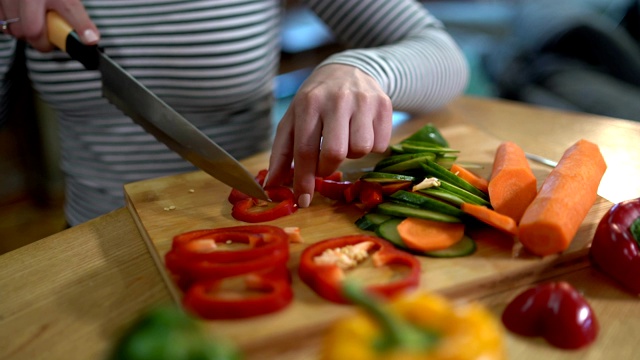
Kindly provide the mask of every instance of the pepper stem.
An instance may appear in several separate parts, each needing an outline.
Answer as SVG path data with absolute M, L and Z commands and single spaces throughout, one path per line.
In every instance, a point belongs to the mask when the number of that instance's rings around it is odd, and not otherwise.
M 354 304 L 359 306 L 363 309 L 378 322 L 381 327 L 382 333 L 381 337 L 376 341 L 375 346 L 382 351 L 401 348 L 406 350 L 421 351 L 428 349 L 434 346 L 437 340 L 437 335 L 427 330 L 420 329 L 408 322 L 383 308 L 382 304 L 374 297 L 366 293 L 361 286 L 357 285 L 351 281 L 344 281 L 342 289 L 343 295 Z

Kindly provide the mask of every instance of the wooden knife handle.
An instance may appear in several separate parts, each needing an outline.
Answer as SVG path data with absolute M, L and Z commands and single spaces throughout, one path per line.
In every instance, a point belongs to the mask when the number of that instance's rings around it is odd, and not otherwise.
M 99 63 L 99 49 L 97 45 L 86 45 L 82 43 L 77 34 L 68 22 L 64 19 L 55 11 L 49 11 L 46 15 L 47 29 L 49 41 L 61 50 L 69 54 L 74 59 L 82 63 L 86 69 L 93 70 L 98 69 Z

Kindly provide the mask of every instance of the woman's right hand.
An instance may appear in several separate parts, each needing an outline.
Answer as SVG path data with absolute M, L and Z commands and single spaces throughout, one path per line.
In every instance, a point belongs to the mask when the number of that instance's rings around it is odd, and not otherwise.
M 80 0 L 0 0 L 0 20 L 14 19 L 19 18 L 19 21 L 7 25 L 6 30 L 3 30 L 4 33 L 25 41 L 38 50 L 42 52 L 52 51 L 56 47 L 48 40 L 45 16 L 47 11 L 53 10 L 59 13 L 75 30 L 84 44 L 91 45 L 97 44 L 100 38 L 99 31 L 88 15 Z

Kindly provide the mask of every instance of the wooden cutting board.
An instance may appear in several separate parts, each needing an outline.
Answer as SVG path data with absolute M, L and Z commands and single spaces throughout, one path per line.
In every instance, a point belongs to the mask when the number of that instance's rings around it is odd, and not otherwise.
M 250 358 L 264 358 L 271 354 L 279 354 L 277 358 L 314 358 L 314 354 L 306 354 L 317 348 L 321 332 L 334 320 L 352 311 L 351 307 L 327 302 L 319 297 L 297 278 L 296 272 L 299 253 L 309 244 L 332 237 L 363 232 L 353 224 L 362 213 L 355 205 L 338 204 L 316 194 L 310 207 L 269 223 L 278 226 L 296 226 L 300 228 L 304 243 L 291 245 L 291 258 L 289 267 L 293 275 L 294 302 L 284 310 L 277 313 L 244 320 L 207 322 L 213 335 L 225 337 L 241 346 Z M 514 243 L 497 237 L 488 236 L 477 238 L 478 251 L 471 256 L 451 259 L 420 258 L 422 266 L 421 289 L 438 292 L 455 299 L 471 299 L 557 274 L 589 266 L 586 256 L 596 225 L 611 203 L 599 197 L 583 223 L 569 249 L 562 254 L 541 258 L 527 254 Z M 181 295 L 168 276 L 163 263 L 164 254 L 170 249 L 172 237 L 183 232 L 199 229 L 242 225 L 230 216 L 231 207 L 227 200 L 230 188 L 201 171 L 180 175 L 137 182 L 125 185 L 127 205 L 148 245 L 157 265 L 174 297 L 178 303 Z M 495 150 L 501 141 L 468 123 L 445 117 L 429 119 L 437 126 L 453 148 L 461 149 L 459 160 L 480 166 L 476 171 L 485 177 L 489 175 Z M 411 120 L 395 129 L 393 141 L 399 141 L 425 124 L 420 120 Z M 364 159 L 347 162 L 342 169 L 347 175 L 372 165 L 379 157 L 371 156 Z M 252 174 L 267 166 L 268 154 L 260 154 L 243 161 Z M 540 185 L 551 169 L 541 165 L 531 164 Z M 390 275 L 385 269 L 362 269 L 366 276 L 382 279 Z

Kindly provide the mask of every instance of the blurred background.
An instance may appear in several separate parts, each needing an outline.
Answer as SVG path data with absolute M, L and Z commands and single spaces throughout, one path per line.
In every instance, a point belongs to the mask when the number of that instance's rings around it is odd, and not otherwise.
M 442 0 L 423 1 L 423 5 L 444 23 L 466 54 L 471 70 L 471 79 L 465 94 L 472 96 L 501 98 L 572 111 L 579 111 L 640 121 L 640 21 L 639 0 L 468 0 L 464 1 Z M 55 115 L 31 90 L 23 68 L 19 60 L 10 75 L 19 88 L 13 95 L 11 112 L 8 119 L 0 128 L 0 254 L 60 231 L 65 225 L 63 210 L 63 177 L 58 166 L 59 153 Z M 287 0 L 282 33 L 282 60 L 275 90 L 277 101 L 273 119 L 278 122 L 292 96 L 314 66 L 332 53 L 341 49 L 322 22 L 298 1 Z M 397 113 L 396 118 L 400 119 L 405 115 Z

